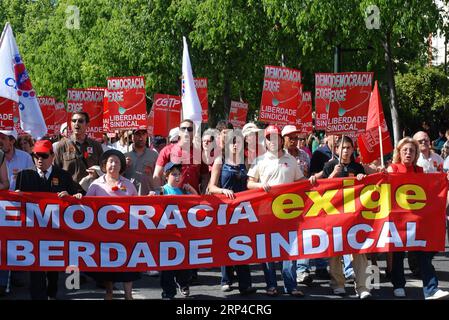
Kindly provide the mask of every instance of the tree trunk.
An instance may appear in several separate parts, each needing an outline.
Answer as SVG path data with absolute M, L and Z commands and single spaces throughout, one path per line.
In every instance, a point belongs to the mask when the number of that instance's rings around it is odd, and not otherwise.
M 387 34 L 385 40 L 382 44 L 384 49 L 385 55 L 385 60 L 387 68 L 387 76 L 389 91 L 390 99 L 390 109 L 392 121 L 393 129 L 393 133 L 394 143 L 396 146 L 401 138 L 399 121 L 397 109 L 397 100 L 393 64 L 391 52 L 390 38 L 390 34 Z
M 229 80 L 227 79 L 224 80 L 223 97 L 223 104 L 224 118 L 222 119 L 226 120 L 229 119 L 229 114 L 231 102 L 231 84 Z

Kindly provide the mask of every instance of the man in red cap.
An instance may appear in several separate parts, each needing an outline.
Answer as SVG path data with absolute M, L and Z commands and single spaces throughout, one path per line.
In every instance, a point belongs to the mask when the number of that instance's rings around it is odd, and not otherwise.
M 36 170 L 27 169 L 19 172 L 17 178 L 16 191 L 37 192 L 47 192 L 56 193 L 60 197 L 72 195 L 77 198 L 81 198 L 84 192 L 80 185 L 74 181 L 69 173 L 53 164 L 54 158 L 52 143 L 47 140 L 38 140 L 34 146 L 32 155 L 36 166 Z M 48 272 L 40 271 L 38 272 L 30 272 L 30 292 L 32 300 L 42 300 L 55 299 L 57 291 L 58 272 Z
M 295 158 L 283 150 L 284 142 L 280 128 L 272 124 L 266 128 L 264 133 L 267 152 L 263 155 L 257 158 L 254 165 L 248 170 L 248 189 L 256 189 L 263 188 L 266 192 L 270 192 L 271 186 L 294 182 L 305 178 L 301 171 Z M 304 296 L 303 292 L 297 289 L 296 280 L 296 261 L 283 261 L 282 274 L 284 282 L 284 291 L 290 295 L 300 297 Z M 263 263 L 264 274 L 267 285 L 267 295 L 274 296 L 278 294 L 277 287 L 275 263 Z

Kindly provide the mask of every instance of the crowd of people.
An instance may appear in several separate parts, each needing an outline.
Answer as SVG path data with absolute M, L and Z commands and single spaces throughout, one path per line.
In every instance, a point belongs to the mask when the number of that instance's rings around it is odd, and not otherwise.
M 404 137 L 395 148 L 393 156 L 384 169 L 379 162 L 365 163 L 356 154 L 356 146 L 351 138 L 320 134 L 305 134 L 290 124 L 281 128 L 272 124 L 261 130 L 255 123 L 246 123 L 242 129 L 235 129 L 228 121 L 219 121 L 215 128 L 209 128 L 202 133 L 190 119 L 184 119 L 177 128 L 171 129 L 167 137 L 149 136 L 147 130 L 120 131 L 112 139 L 105 134 L 100 142 L 87 136 L 89 116 L 86 112 L 74 112 L 68 127 L 63 125 L 57 138 L 46 138 L 35 141 L 28 135 L 18 136 L 15 131 L 0 131 L 0 189 L 21 192 L 55 192 L 59 197 L 106 196 L 144 196 L 198 194 L 221 194 L 231 199 L 237 198 L 239 192 L 252 189 L 260 189 L 268 192 L 272 186 L 308 179 L 313 186 L 321 179 L 352 176 L 362 181 L 367 174 L 378 172 L 404 174 L 443 172 L 449 169 L 449 142 L 441 136 L 432 142 L 425 131 L 416 132 L 412 137 Z M 320 259 L 287 260 L 280 262 L 284 293 L 301 298 L 309 293 L 298 289 L 298 284 L 310 285 L 317 278 L 330 280 L 330 286 L 334 295 L 346 295 L 345 281 L 353 278 L 357 295 L 363 300 L 372 296 L 366 285 L 368 264 L 377 264 L 376 254 L 354 254 Z M 425 299 L 438 299 L 449 298 L 449 292 L 439 289 L 437 276 L 432 265 L 433 252 L 407 252 L 410 269 L 423 280 L 423 291 Z M 183 296 L 189 296 L 192 283 L 198 282 L 198 270 L 166 270 L 150 273 L 160 277 L 162 299 L 173 299 L 178 292 Z M 258 291 L 252 286 L 251 266 L 247 265 L 221 266 L 221 290 L 231 292 L 233 283 L 237 281 L 240 294 L 249 295 Z M 105 289 L 105 299 L 112 299 L 114 282 L 124 282 L 125 299 L 132 299 L 132 285 L 142 274 L 134 272 L 96 272 L 86 274 Z M 57 299 L 58 272 L 30 272 L 30 295 L 32 299 Z M 404 252 L 387 253 L 387 274 L 392 281 L 395 297 L 405 297 Z M 262 264 L 266 285 L 266 294 L 273 297 L 280 294 L 276 279 L 276 262 Z M 20 272 L 0 271 L 0 295 L 5 294 L 8 288 L 20 285 Z M 449 139 L 449 129 L 444 135 Z

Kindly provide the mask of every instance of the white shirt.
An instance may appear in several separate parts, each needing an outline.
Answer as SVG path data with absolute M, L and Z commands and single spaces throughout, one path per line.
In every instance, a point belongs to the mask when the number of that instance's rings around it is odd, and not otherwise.
M 45 175 L 45 179 L 48 180 L 52 172 L 52 166 L 50 166 L 47 170 L 46 174 Z M 42 179 L 44 174 L 42 170 L 38 169 L 37 170 L 37 171 L 40 177 L 41 177 Z
M 16 179 L 18 172 L 27 169 L 34 169 L 35 167 L 34 163 L 30 155 L 22 150 L 14 149 L 14 154 L 11 160 L 6 160 L 7 169 L 10 186 L 9 190 L 13 191 L 16 190 Z
M 293 182 L 302 179 L 304 176 L 299 167 L 295 158 L 284 151 L 284 154 L 279 158 L 270 152 L 267 152 L 256 159 L 256 163 L 248 170 L 248 177 L 251 177 L 262 183 L 267 183 L 271 186 Z
M 443 163 L 444 161 L 441 156 L 433 152 L 431 152 L 429 158 L 425 158 L 423 154 L 421 152 L 420 154 L 417 163 L 418 166 L 422 167 L 424 172 L 427 173 L 433 173 L 438 172 L 438 167 L 443 168 Z

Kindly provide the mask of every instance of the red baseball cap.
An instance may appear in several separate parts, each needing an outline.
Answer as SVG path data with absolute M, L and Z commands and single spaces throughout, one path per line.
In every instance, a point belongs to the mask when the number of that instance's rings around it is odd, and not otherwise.
M 40 141 L 36 141 L 33 148 L 33 152 L 36 153 L 46 153 L 50 154 L 52 150 L 53 147 L 51 142 L 48 140 L 38 140 Z
M 269 125 L 266 129 L 265 127 L 264 136 L 266 137 L 271 135 L 274 134 L 282 137 L 281 130 L 278 126 L 274 125 Z

